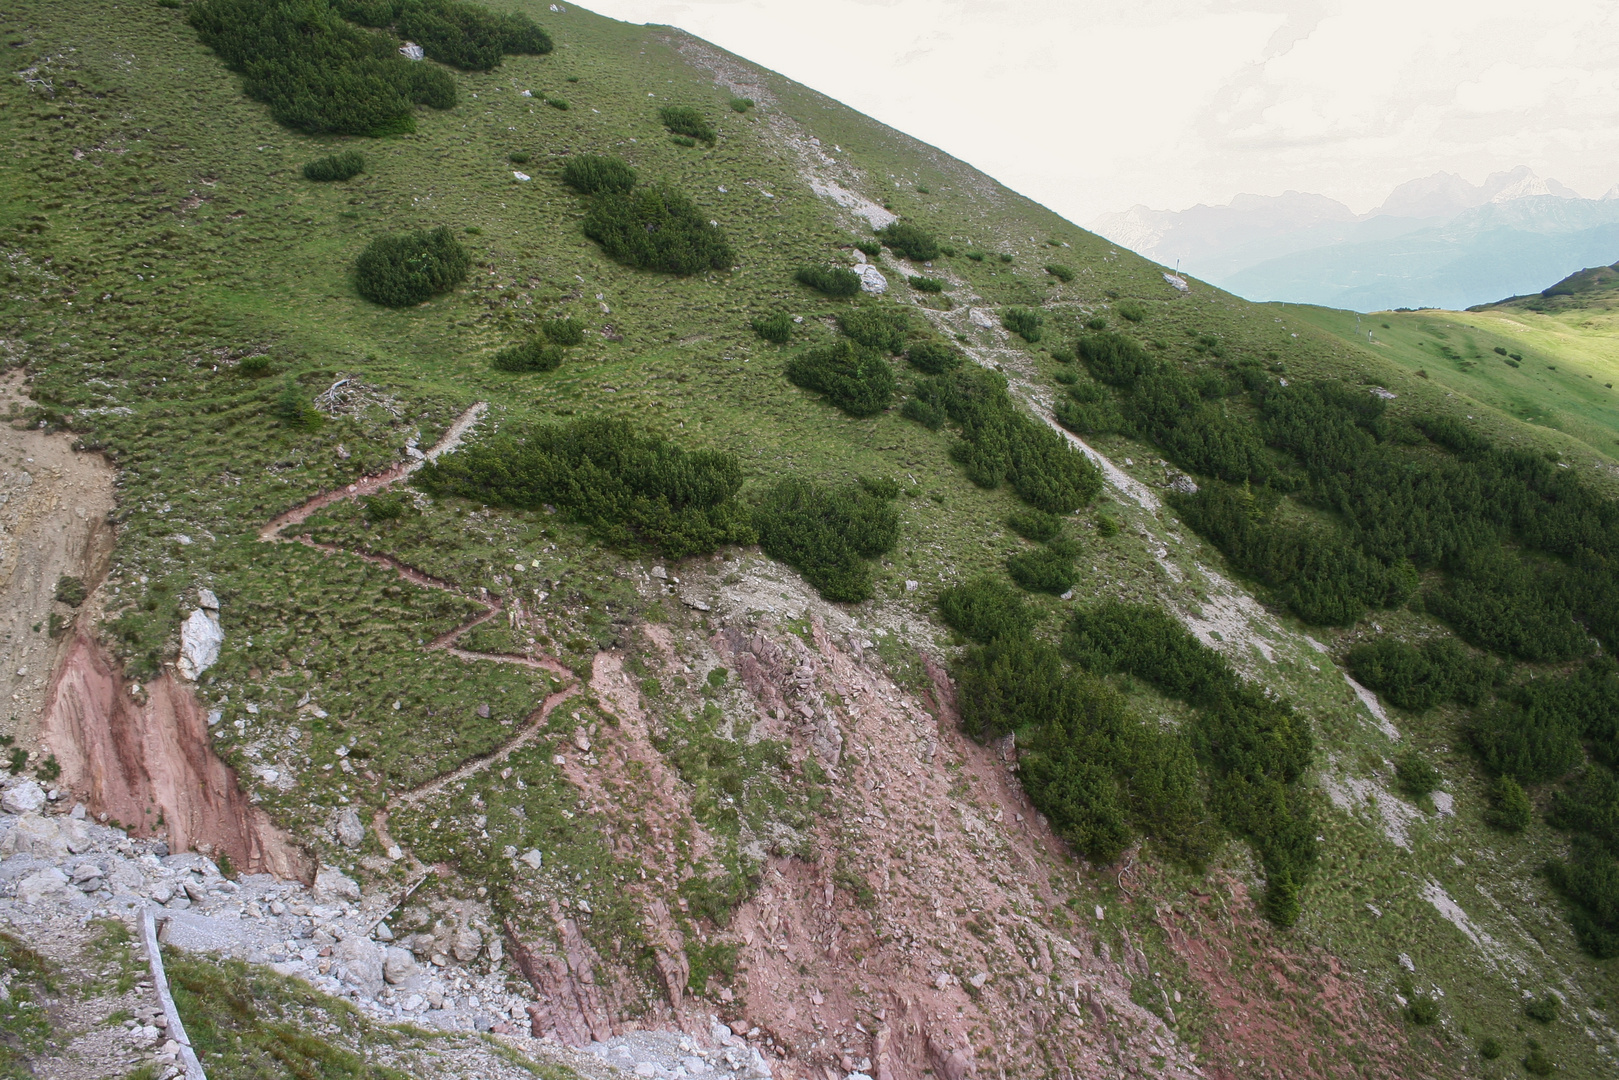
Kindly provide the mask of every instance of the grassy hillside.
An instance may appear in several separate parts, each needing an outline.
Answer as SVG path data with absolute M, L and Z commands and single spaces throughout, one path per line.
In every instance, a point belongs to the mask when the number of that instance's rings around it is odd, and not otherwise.
M 1319 329 L 1360 346 L 1463 397 L 1528 423 L 1558 431 L 1575 441 L 1563 445 L 1594 455 L 1609 465 L 1619 457 L 1619 394 L 1612 385 L 1619 381 L 1619 318 L 1610 304 L 1601 303 L 1591 306 L 1561 306 L 1542 311 L 1507 304 L 1460 312 L 1424 311 L 1364 314 L 1298 305 L 1270 305 Z
M 1069 858 L 1047 869 L 1059 900 L 1032 916 L 1091 949 L 1148 950 L 1131 992 L 1227 1075 L 1259 1075 L 1237 1032 L 1253 1000 L 1290 1018 L 1272 1035 L 1317 1075 L 1513 1075 L 1543 1052 L 1568 1075 L 1604 1075 L 1615 1051 L 1613 966 L 1583 952 L 1542 867 L 1571 843 L 1543 820 L 1560 780 L 1529 782 L 1538 813 L 1518 834 L 1487 825 L 1494 776 L 1468 742 L 1475 708 L 1450 699 L 1423 711 L 1369 708 L 1339 664 L 1363 640 L 1454 638 L 1438 607 L 1462 579 L 1457 560 L 1380 554 L 1280 433 L 1278 414 L 1326 379 L 1345 413 L 1397 397 L 1341 427 L 1387 460 L 1461 477 L 1463 451 L 1422 433 L 1419 423 L 1452 418 L 1484 445 L 1557 455 L 1606 492 L 1615 456 L 1610 353 L 1550 354 L 1501 314 L 1375 316 L 1371 345 L 1322 309 L 1250 304 L 1195 281 L 1183 294 L 1156 267 L 1085 232 L 953 159 L 802 87 L 672 31 L 514 1 L 556 40 L 550 55 L 511 55 L 491 71 L 453 70 L 455 107 L 416 109 L 413 131 L 376 139 L 304 135 L 276 123 L 188 26 L 185 7 L 88 1 L 12 5 L 2 17 L 17 76 L 3 85 L 0 227 L 6 259 L 5 362 L 28 366 L 37 423 L 70 430 L 120 466 L 119 545 L 104 589 L 106 638 L 136 681 L 164 671 L 199 585 L 219 595 L 227 645 L 198 691 L 222 716 L 214 744 L 277 822 L 372 885 L 405 886 L 406 870 L 375 834 L 346 850 L 327 827 L 341 807 L 396 808 L 389 826 L 450 895 L 485 895 L 520 931 L 550 935 L 556 898 L 588 898 L 588 936 L 634 972 L 640 1009 L 659 995 L 643 908 L 650 896 L 680 914 L 700 992 L 720 1008 L 729 912 L 759 885 L 754 835 L 808 836 L 817 820 L 859 834 L 876 826 L 839 813 L 814 765 L 785 768 L 741 727 L 741 699 L 693 669 L 725 626 L 772 627 L 813 639 L 801 592 L 759 590 L 731 614 L 678 603 L 651 568 L 737 590 L 764 560 L 745 546 L 678 563 L 570 515 L 564 499 L 428 498 L 334 503 L 306 523 L 319 542 L 397 560 L 442 587 L 404 587 L 386 564 L 258 539 L 270 518 L 430 447 L 476 401 L 490 405 L 477 435 L 608 416 L 688 450 L 735 454 L 747 505 L 785 478 L 892 490 L 899 543 L 870 559 L 872 600 L 831 609 L 912 688 L 918 650 L 965 670 L 974 654 L 938 618 L 940 590 L 983 573 L 1008 584 L 1007 556 L 1070 558 L 1075 587 L 1024 594 L 1038 643 L 1062 645 L 1072 610 L 1110 600 L 1168 609 L 1198 635 L 1172 644 L 1226 687 L 1216 695 L 1178 684 L 1162 662 L 1106 665 L 1046 649 L 1054 681 L 1124 705 L 1145 742 L 1201 731 L 1182 777 L 1211 840 L 1189 858 L 1135 801 L 1122 865 Z M 972 428 L 957 400 L 943 431 L 911 419 L 932 385 L 904 360 L 880 358 L 901 388 L 888 409 L 857 419 L 785 377 L 789 359 L 844 339 L 838 319 L 869 308 L 903 312 L 912 333 L 1005 375 L 1017 416 L 1041 432 L 1055 405 L 1082 402 L 1110 484 L 1062 524 L 1078 555 L 1023 539 L 1007 522 L 1033 500 L 1017 482 L 973 483 Z M 646 785 L 627 784 L 590 813 L 561 761 L 578 732 L 620 723 L 602 699 L 576 698 L 495 773 L 440 790 L 435 781 L 509 743 L 516 723 L 608 647 L 624 651 L 688 801 L 711 811 L 712 850 L 683 825 L 660 836 Z M 560 181 L 567 158 L 608 153 L 689 197 L 735 252 L 733 265 L 676 277 L 615 263 L 583 231 L 588 201 Z M 1248 500 L 1237 518 L 1319 546 L 1311 569 L 1329 578 L 1351 562 L 1402 586 L 1310 624 L 1298 582 L 1192 516 L 1185 472 L 1201 490 Z M 410 308 L 383 308 L 360 297 L 354 262 L 378 236 L 442 226 L 471 254 L 466 284 Z M 889 283 L 887 298 L 828 299 L 793 280 L 800 266 L 852 266 L 877 239 L 844 191 L 925 230 L 941 247 L 932 260 L 870 253 Z M 1523 684 L 1567 677 L 1598 651 L 1578 594 L 1553 614 L 1578 641 L 1565 656 L 1530 658 L 1466 646 L 1505 674 L 1476 710 L 1509 713 Z M 530 648 L 515 619 L 485 623 L 460 641 L 483 658 L 423 648 L 478 613 L 489 596 L 532 610 L 562 670 L 495 661 Z M 1567 598 L 1588 564 L 1499 524 L 1479 544 Z M 1248 796 L 1240 755 L 1257 717 L 1293 731 L 1306 767 L 1276 767 Z M 585 328 L 554 371 L 497 371 L 494 356 L 565 317 Z M 1323 1017 L 1307 979 L 1327 968 L 1373 995 L 1372 1018 Z M 1200 955 L 1165 912 L 1202 911 L 1215 889 L 1224 944 Z M 1297 868 L 1291 930 L 1261 921 L 1255 898 Z M 364 153 L 365 171 L 344 182 L 306 180 L 304 164 L 348 148 Z M 660 108 L 694 107 L 715 130 L 713 145 L 666 130 Z M 1438 788 L 1400 791 L 1395 765 L 1412 751 L 1439 771 Z M 520 889 L 509 853 L 543 846 L 545 880 Z M 846 856 L 781 842 L 779 864 L 819 858 L 856 883 Z M 1104 379 L 1099 340 L 1141 360 L 1139 373 Z M 1555 991 L 1565 1003 L 1554 1021 L 1526 1019 L 1523 1001 Z M 768 343 L 751 324 L 775 313 L 794 319 L 786 345 Z M 1041 332 L 1007 333 L 1013 308 L 1039 312 Z M 1126 763 L 1115 743 L 1098 739 L 1077 757 Z M 1040 708 L 1017 732 L 1057 739 Z M 660 627 L 685 636 L 679 657 L 655 647 Z M 642 865 L 636 834 L 671 858 Z M 1569 315 L 1558 333 L 1599 336 Z M 1102 786 L 1137 780 L 1123 763 Z

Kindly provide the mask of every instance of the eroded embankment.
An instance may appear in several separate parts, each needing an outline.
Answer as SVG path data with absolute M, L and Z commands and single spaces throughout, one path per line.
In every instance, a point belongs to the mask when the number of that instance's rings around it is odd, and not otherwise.
M 72 436 L 0 425 L 0 628 L 5 644 L 4 669 L 12 680 L 9 715 L 16 717 L 18 744 L 54 757 L 61 770 L 57 783 L 85 803 L 91 814 L 125 825 L 139 836 L 165 832 L 172 849 L 228 855 L 236 867 L 308 879 L 311 872 L 306 856 L 243 796 L 233 772 L 211 750 L 203 710 L 189 686 L 167 674 L 145 688 L 127 684 L 115 660 L 92 636 L 101 609 L 98 588 L 108 568 L 115 537 L 108 518 L 116 503 L 115 470 L 99 455 L 74 451 Z M 0 409 L 26 405 L 21 372 L 0 383 Z M 75 605 L 57 598 L 63 577 L 81 581 L 84 593 Z
M 114 471 L 100 455 L 73 451 L 71 436 L 0 424 L 0 693 L 6 694 L 6 717 L 14 718 L 0 731 L 31 752 L 38 747 L 38 721 L 50 692 L 50 677 L 69 641 L 68 624 L 87 620 L 87 603 L 75 607 L 55 599 L 60 579 L 70 577 L 92 586 L 105 572 L 114 534 L 107 518 L 115 503 Z M 0 413 L 26 407 L 21 371 L 0 379 Z
M 144 836 L 166 830 L 171 851 L 196 850 L 214 857 L 226 855 L 240 869 L 312 881 L 313 865 L 290 838 L 273 826 L 264 812 L 249 802 L 234 773 L 212 750 L 203 709 L 191 688 L 168 673 L 148 685 L 127 684 L 107 652 L 82 633 L 75 636 L 60 667 L 42 722 L 42 737 L 61 763 L 63 781 L 93 812 Z

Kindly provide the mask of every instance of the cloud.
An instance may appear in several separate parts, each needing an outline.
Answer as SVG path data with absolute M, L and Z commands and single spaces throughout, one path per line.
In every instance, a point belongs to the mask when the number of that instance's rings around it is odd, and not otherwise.
M 1619 6 L 1608 0 L 1565 0 L 1552 6 L 1510 0 L 1106 0 L 610 0 L 597 0 L 594 9 L 618 18 L 678 25 L 957 155 L 1077 221 L 1137 203 L 1178 208 L 1198 202 L 1225 202 L 1238 192 L 1318 191 L 1365 210 L 1403 180 L 1446 169 L 1474 178 L 1522 163 L 1584 191 L 1603 191 L 1619 175 Z

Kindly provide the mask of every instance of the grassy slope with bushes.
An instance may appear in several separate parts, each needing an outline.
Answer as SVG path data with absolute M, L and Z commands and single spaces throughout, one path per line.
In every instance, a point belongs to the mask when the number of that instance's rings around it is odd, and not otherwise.
M 1295 311 L 1246 304 L 1197 283 L 1183 297 L 1146 265 L 930 149 L 774 76 L 755 109 L 734 112 L 730 93 L 682 61 L 662 31 L 516 3 L 561 46 L 547 55 L 505 55 L 497 72 L 439 68 L 455 96 L 418 108 L 402 90 L 360 130 L 405 130 L 398 138 L 358 141 L 251 98 L 178 10 L 88 0 L 71 6 L 29 1 L 5 16 L 18 68 L 42 64 L 56 96 L 8 80 L 0 128 L 18 152 L 0 162 L 0 223 L 15 287 L 3 335 L 30 364 L 42 422 L 71 428 L 121 467 L 120 539 L 106 593 L 117 649 L 141 679 L 156 672 L 197 582 L 209 582 L 230 614 L 226 650 L 200 690 L 227 713 L 215 739 L 226 758 L 244 765 L 240 701 L 261 702 L 255 725 L 289 724 L 311 688 L 330 717 L 302 726 L 306 754 L 319 763 L 353 740 L 377 782 L 312 780 L 257 792 L 276 819 L 312 837 L 342 796 L 367 807 L 497 745 L 552 686 L 545 677 L 417 649 L 471 614 L 452 596 L 408 588 L 372 565 L 256 541 L 255 528 L 276 512 L 399 460 L 406 444 L 429 446 L 471 401 L 491 402 L 492 432 L 468 453 L 544 428 L 594 418 L 633 418 L 640 435 L 733 463 L 739 490 L 689 547 L 741 538 L 756 519 L 746 498 L 798 477 L 853 496 L 857 476 L 902 476 L 895 544 L 857 549 L 876 609 L 938 619 L 932 584 L 986 577 L 1013 591 L 1005 560 L 1032 548 L 1006 524 L 1023 507 L 1062 514 L 1078 543 L 1076 598 L 1218 611 L 1216 585 L 1196 568 L 1228 565 L 1169 511 L 1157 518 L 1117 494 L 1025 408 L 1031 393 L 1089 408 L 1090 440 L 1148 484 L 1165 480 L 1158 459 L 1183 461 L 1205 490 L 1249 491 L 1298 471 L 1269 443 L 1255 446 L 1261 410 L 1243 373 L 1305 389 L 1324 379 L 1393 389 L 1389 423 L 1473 412 L 1468 432 L 1560 459 L 1595 487 L 1609 463 L 1558 432 L 1448 400 L 1438 380 L 1317 332 Z M 1534 810 L 1526 818 L 1474 750 L 1478 715 L 1452 698 L 1396 717 L 1406 740 L 1435 764 L 1457 813 L 1412 818 L 1409 852 L 1387 840 L 1375 812 L 1341 812 L 1313 782 L 1276 781 L 1313 814 L 1318 861 L 1298 883 L 1295 935 L 1345 956 L 1393 1004 L 1405 952 L 1447 993 L 1440 1006 L 1448 1048 L 1423 1060 L 1436 1073 L 1488 1034 L 1518 1049 L 1519 992 L 1422 893 L 1435 880 L 1544 986 L 1556 981 L 1586 1015 L 1619 998 L 1611 970 L 1579 952 L 1601 920 L 1569 927 L 1562 898 L 1600 888 L 1608 837 L 1599 757 L 1564 785 L 1520 784 Z M 1197 864 L 1266 882 L 1265 823 L 1193 797 L 1185 777 L 1240 774 L 1192 736 L 1225 706 L 1180 698 L 1155 669 L 1088 670 L 1059 652 L 1071 605 L 1045 593 L 1004 592 L 976 603 L 991 623 L 1021 625 L 1066 678 L 1044 754 L 1051 799 L 1104 854 L 1121 837 L 1146 835 L 1162 881 L 1125 912 L 1205 886 Z M 1043 312 L 1038 344 L 969 325 L 963 345 L 998 357 L 1005 375 L 929 352 L 890 361 L 906 405 L 857 419 L 827 408 L 782 377 L 783 350 L 754 333 L 756 317 L 801 314 L 784 352 L 833 346 L 850 303 L 795 283 L 797 268 L 841 266 L 846 246 L 871 240 L 813 195 L 769 133 L 775 109 L 844 153 L 915 232 L 885 237 L 893 251 L 925 257 L 989 309 Z M 564 581 L 551 644 L 581 670 L 639 609 L 620 577 L 643 519 L 587 508 L 552 516 L 531 491 L 504 508 L 457 497 L 335 508 L 311 524 L 323 539 L 385 551 L 469 591 L 513 589 L 515 550 L 536 579 Z M 606 153 L 692 201 L 691 222 L 717 221 L 733 257 L 715 272 L 672 278 L 613 260 L 584 231 L 592 201 L 560 182 L 565 162 Z M 1312 727 L 1321 777 L 1393 777 L 1391 747 L 1275 594 L 1274 660 L 1243 642 L 1201 634 L 1235 670 L 1274 690 Z M 502 845 L 547 842 L 614 926 L 625 871 L 602 838 L 562 815 L 571 791 L 540 749 L 517 765 L 548 801 L 511 835 L 429 827 L 473 817 L 449 802 L 401 816 L 397 829 L 421 854 L 491 875 L 497 905 L 519 904 L 496 880 Z M 355 291 L 354 260 L 377 237 L 442 226 L 470 253 L 467 282 L 411 308 L 382 309 Z M 1504 692 L 1553 675 L 1575 683 L 1562 701 L 1494 694 L 1488 706 L 1552 718 L 1553 733 L 1590 743 L 1581 702 L 1602 691 L 1601 674 L 1579 661 L 1518 660 Z M 1085 334 L 1120 332 L 1184 378 L 1156 377 L 1128 394 L 1067 354 Z M 1414 643 L 1449 633 L 1433 613 L 1404 606 L 1312 631 L 1336 657 L 1381 632 Z M 489 358 L 568 316 L 586 331 L 559 368 L 513 379 Z M 1197 808 L 1250 842 L 1174 852 L 1193 817 L 1152 821 L 1157 806 Z M 706 718 L 679 728 L 693 782 L 729 771 Z M 1580 1026 L 1560 1019 L 1534 1035 L 1565 1068 L 1600 1061 Z M 1338 513 L 1284 490 L 1274 508 L 1288 528 L 1342 535 Z M 658 109 L 696 107 L 716 131 L 711 149 L 674 146 Z M 357 147 L 367 170 L 340 184 L 309 184 L 303 163 Z M 314 396 L 344 376 L 363 384 L 358 407 L 315 411 Z M 1181 731 L 1152 774 L 1132 758 L 1165 723 Z M 1064 786 L 1103 744 L 1114 770 Z M 568 81 L 566 112 L 530 99 Z M 509 158 L 531 154 L 530 183 L 513 182 Z M 1173 797 L 1143 797 L 1135 785 L 1156 774 Z M 1421 595 L 1443 585 L 1445 570 L 1420 569 Z M 130 69 L 117 58 L 131 50 L 164 63 Z M 1139 534 L 1170 533 L 1162 562 Z M 1073 280 L 1048 272 L 1052 247 L 1052 237 Z M 1475 898 L 1508 880 L 1511 903 Z

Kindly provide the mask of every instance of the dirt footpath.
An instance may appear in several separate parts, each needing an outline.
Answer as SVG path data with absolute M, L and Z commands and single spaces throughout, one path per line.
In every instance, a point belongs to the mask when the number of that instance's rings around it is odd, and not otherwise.
M 100 455 L 74 452 L 70 434 L 49 434 L 0 422 L 0 734 L 12 735 L 21 747 L 36 749 L 38 725 L 62 646 L 73 638 L 64 626 L 54 640 L 50 634 L 52 613 L 64 620 L 75 616 L 75 609 L 54 600 L 58 579 L 65 575 L 79 578 L 92 588 L 104 573 L 114 537 L 107 518 L 115 503 L 114 470 Z M 21 371 L 0 375 L 0 415 L 18 414 L 28 403 Z

